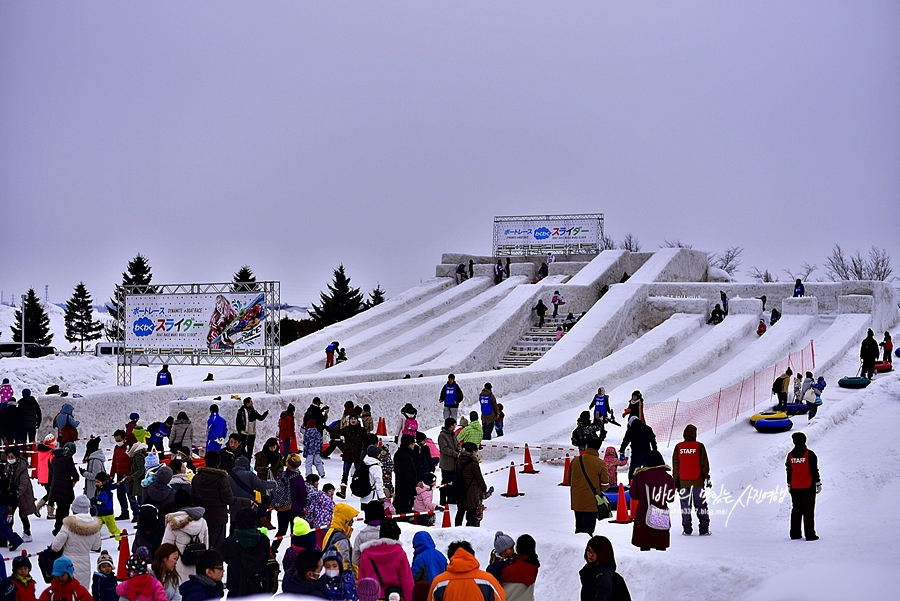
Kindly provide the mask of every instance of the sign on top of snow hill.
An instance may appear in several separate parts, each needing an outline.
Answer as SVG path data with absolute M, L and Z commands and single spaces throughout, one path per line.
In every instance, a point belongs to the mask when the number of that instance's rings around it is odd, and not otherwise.
M 599 243 L 603 235 L 604 221 L 604 214 L 575 214 L 569 215 L 523 216 L 498 216 L 494 217 L 493 246 L 494 256 L 515 255 L 540 255 L 549 253 L 560 254 L 595 254 L 599 252 Z
M 265 339 L 266 300 L 264 293 L 238 293 L 223 292 L 200 294 L 151 294 L 127 295 L 125 301 L 125 341 L 126 353 L 150 353 L 163 351 L 167 355 L 207 355 L 262 354 L 266 346 Z

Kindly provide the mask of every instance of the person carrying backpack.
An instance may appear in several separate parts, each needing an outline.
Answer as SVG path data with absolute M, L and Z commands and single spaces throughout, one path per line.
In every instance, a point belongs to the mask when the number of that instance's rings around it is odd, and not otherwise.
M 362 506 L 371 501 L 384 502 L 385 496 L 382 475 L 382 467 L 378 457 L 382 450 L 377 446 L 371 445 L 366 449 L 366 454 L 359 469 L 357 469 L 350 486 L 351 493 L 360 498 L 360 505 Z
M 74 442 L 78 440 L 78 434 L 77 427 L 81 424 L 73 417 L 74 408 L 71 404 L 65 403 L 57 415 L 54 420 L 54 424 L 58 431 L 57 437 L 60 444 L 64 444 L 68 442 Z
M 179 557 L 175 567 L 181 582 L 186 582 L 190 576 L 196 574 L 195 561 L 202 552 L 201 548 L 210 549 L 209 529 L 204 517 L 205 509 L 201 507 L 194 507 L 190 493 L 183 491 L 176 491 L 173 507 L 178 509 L 165 516 L 165 529 L 162 540 L 163 544 L 167 543 L 174 544 L 179 552 Z

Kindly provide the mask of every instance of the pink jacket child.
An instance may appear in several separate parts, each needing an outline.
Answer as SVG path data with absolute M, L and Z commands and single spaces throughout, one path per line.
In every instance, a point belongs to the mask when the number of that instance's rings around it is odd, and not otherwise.
M 116 586 L 116 593 L 122 598 L 131 601 L 168 601 L 163 585 L 151 574 L 149 568 L 150 564 L 149 553 L 146 547 L 139 547 L 126 563 L 129 578 Z
M 383 537 L 363 543 L 361 547 L 358 576 L 360 580 L 364 578 L 372 578 L 384 584 L 378 598 L 382 599 L 386 598 L 385 589 L 392 586 L 400 586 L 402 599 L 412 599 L 412 592 L 414 583 L 409 560 L 399 541 L 392 538 Z M 378 574 L 376 574 L 374 565 L 377 565 Z M 389 521 L 391 525 L 396 525 L 394 521 Z M 399 538 L 399 527 L 397 527 L 397 535 Z
M 0 385 L 0 405 L 6 406 L 9 400 L 14 396 L 14 392 L 12 387 L 9 383 L 9 379 L 5 378 L 4 377 L 2 385 Z
M 612 446 L 608 446 L 605 452 L 604 459 L 607 466 L 611 491 L 618 486 L 618 481 L 616 476 L 618 467 L 627 465 L 627 459 L 623 460 L 619 460 L 616 448 Z
M 433 488 L 435 479 L 432 474 L 426 474 L 423 478 L 425 481 L 423 486 L 417 486 L 416 489 L 417 494 L 413 506 L 413 511 L 423 513 L 432 512 L 437 506 L 433 500 Z M 433 514 L 416 516 L 416 523 L 425 526 L 432 526 L 435 522 L 435 515 Z

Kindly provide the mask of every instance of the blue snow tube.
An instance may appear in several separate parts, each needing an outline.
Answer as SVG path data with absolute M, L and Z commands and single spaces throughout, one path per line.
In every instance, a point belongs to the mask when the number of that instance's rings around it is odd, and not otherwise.
M 612 506 L 617 506 L 618 498 L 618 487 L 617 485 L 615 489 L 611 488 L 603 493 L 607 498 Z M 631 500 L 630 494 L 627 485 L 625 488 L 625 495 L 626 503 L 630 504 Z
M 785 432 L 791 430 L 793 425 L 791 419 L 787 418 L 780 419 L 762 419 L 758 420 L 753 424 L 757 431 L 763 433 L 776 433 Z
M 785 407 L 782 410 L 786 412 L 788 415 L 792 415 L 802 413 L 807 413 L 809 409 L 805 402 L 802 401 L 798 403 L 787 403 Z
M 858 376 L 856 377 L 846 377 L 842 378 L 838 381 L 838 385 L 843 388 L 855 389 L 866 388 L 870 383 L 872 381 L 865 377 Z

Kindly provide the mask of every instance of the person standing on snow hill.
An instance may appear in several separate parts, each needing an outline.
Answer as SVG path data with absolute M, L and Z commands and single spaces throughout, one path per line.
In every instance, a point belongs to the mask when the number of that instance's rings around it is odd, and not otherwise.
M 807 448 L 806 443 L 807 439 L 805 434 L 801 432 L 795 432 L 792 436 L 794 447 L 789 453 L 785 462 L 788 488 L 791 496 L 792 504 L 790 526 L 790 539 L 795 540 L 802 539 L 801 526 L 806 535 L 806 540 L 811 541 L 818 540 L 815 530 L 814 517 L 816 495 L 820 493 L 822 487 L 816 454 Z
M 334 341 L 325 347 L 326 360 L 325 369 L 329 368 L 334 366 L 334 356 L 340 347 L 340 343 L 338 341 Z
M 794 374 L 789 366 L 785 372 L 775 379 L 772 390 L 776 395 L 778 400 L 776 409 L 780 411 L 786 407 L 791 384 L 791 376 Z
M 206 451 L 220 451 L 225 444 L 228 432 L 226 420 L 219 415 L 219 406 L 213 403 L 209 408 L 210 415 L 207 424 Z
M 628 476 L 629 481 L 632 480 L 638 468 L 644 465 L 646 459 L 651 452 L 657 451 L 656 437 L 654 432 L 651 427 L 643 422 L 635 416 L 630 416 L 628 422 L 628 427 L 619 450 L 620 460 L 624 459 L 624 450 L 630 443 L 631 447 L 631 459 Z
M 696 426 L 690 424 L 685 427 L 683 435 L 684 441 L 675 446 L 672 459 L 672 470 L 680 500 L 682 517 L 683 534 L 687 536 L 692 534 L 692 525 L 691 508 L 692 504 L 698 515 L 700 536 L 710 536 L 708 510 L 704 485 L 711 488 L 711 482 L 709 478 L 709 464 L 707 452 L 704 444 L 696 440 L 697 434 Z
M 481 420 L 483 433 L 482 440 L 491 440 L 494 427 L 494 423 L 498 415 L 499 411 L 496 399 L 492 391 L 492 387 L 491 383 L 485 383 L 484 387 L 480 394 L 479 399 L 481 414 Z
M 458 409 L 464 398 L 463 392 L 455 380 L 455 374 L 448 374 L 448 381 L 441 390 L 440 401 L 443 406 L 443 419 L 452 418 L 457 421 Z
M 793 297 L 803 297 L 805 293 L 805 288 L 800 278 L 796 278 L 793 294 Z
M 461 284 L 461 283 L 467 279 L 466 272 L 465 264 L 460 263 L 457 267 L 455 271 L 455 277 L 457 285 Z
M 874 337 L 874 333 L 872 329 L 868 329 L 866 338 L 863 341 L 860 348 L 860 358 L 862 362 L 862 366 L 861 370 L 862 376 L 866 377 L 871 380 L 875 374 L 874 365 L 879 356 L 879 347 Z
M 883 361 L 888 363 L 892 363 L 892 355 L 893 345 L 891 337 L 890 332 L 886 331 L 884 334 L 884 340 L 879 344 L 883 349 Z
M 720 291 L 720 296 L 721 306 L 724 316 L 728 316 L 728 299 L 727 295 L 724 291 Z
M 494 268 L 495 276 L 495 285 L 502 283 L 504 270 L 501 260 L 498 260 Z
M 268 411 L 261 413 L 257 412 L 253 405 L 253 401 L 251 397 L 245 397 L 242 406 L 238 411 L 236 418 L 236 426 L 238 433 L 244 437 L 243 452 L 249 456 L 253 456 L 256 434 L 256 422 L 265 420 L 269 413 Z
M 170 385 L 174 384 L 174 380 L 170 372 L 167 364 L 163 364 L 162 368 L 160 370 L 157 374 L 156 381 L 156 386 Z
M 612 423 L 618 426 L 621 425 L 614 419 L 614 412 L 611 407 L 608 396 L 607 396 L 603 387 L 599 387 L 597 393 L 588 408 L 592 410 L 594 422 Z
M 474 262 L 471 258 L 468 262 L 468 276 L 470 279 L 474 277 Z
M 545 318 L 548 308 L 544 304 L 542 299 L 539 299 L 535 307 L 532 308 L 532 311 L 535 311 L 539 317 L 539 322 L 538 327 L 543 328 L 545 324 Z
M 624 419 L 630 416 L 636 416 L 643 422 L 645 422 L 644 409 L 644 401 L 642 394 L 639 390 L 634 390 L 628 404 L 622 415 Z

